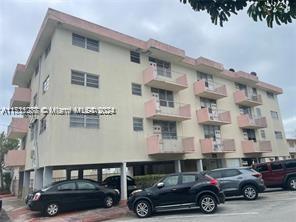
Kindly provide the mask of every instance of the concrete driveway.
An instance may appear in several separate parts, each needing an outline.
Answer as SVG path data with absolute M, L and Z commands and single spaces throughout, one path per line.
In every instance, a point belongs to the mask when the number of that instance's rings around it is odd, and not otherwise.
M 268 192 L 261 194 L 257 201 L 247 201 L 242 198 L 232 198 L 227 200 L 225 204 L 219 206 L 217 213 L 212 215 L 206 215 L 201 213 L 200 210 L 194 210 L 164 213 L 158 213 L 149 218 L 140 220 L 142 222 L 156 222 L 160 221 L 181 222 L 245 222 L 250 222 L 254 221 L 263 222 L 296 222 L 296 192 L 279 190 L 273 190 Z M 129 216 L 110 221 L 115 222 L 128 222 L 139 221 L 139 219 L 134 214 L 129 214 Z

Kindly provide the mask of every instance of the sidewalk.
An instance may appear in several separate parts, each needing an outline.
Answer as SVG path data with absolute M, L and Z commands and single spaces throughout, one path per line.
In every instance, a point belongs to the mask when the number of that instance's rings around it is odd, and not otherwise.
M 61 213 L 55 217 L 41 217 L 40 213 L 31 211 L 27 209 L 23 201 L 18 199 L 13 196 L 8 196 L 2 197 L 0 194 L 0 198 L 3 202 L 3 209 L 11 221 L 12 222 L 36 222 L 40 221 L 51 222 L 96 222 L 123 217 L 129 214 L 129 211 L 127 207 L 122 207 L 116 206 L 108 209 L 102 208 L 92 209 L 90 210 L 76 211 Z

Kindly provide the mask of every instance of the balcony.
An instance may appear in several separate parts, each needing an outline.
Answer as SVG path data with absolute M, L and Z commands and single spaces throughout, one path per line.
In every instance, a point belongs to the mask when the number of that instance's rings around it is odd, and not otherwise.
M 24 118 L 12 118 L 12 120 L 9 126 L 8 127 L 7 134 L 8 138 L 12 138 L 15 139 L 24 137 L 28 132 L 29 124 L 28 119 Z
M 175 72 L 168 69 L 150 66 L 148 68 L 144 70 L 143 74 L 143 78 L 144 84 L 150 87 L 159 88 L 176 92 L 187 88 L 188 86 L 187 80 L 187 76 L 188 75 Z M 172 77 L 167 77 L 167 76 L 171 76 Z
M 272 152 L 272 148 L 271 143 L 270 141 L 261 141 L 255 142 L 252 140 L 243 140 L 241 143 L 243 151 L 243 153 L 248 154 L 261 153 L 265 153 Z
M 217 100 L 218 99 L 223 98 L 227 96 L 226 86 L 224 85 L 219 85 L 213 82 L 207 82 L 206 84 L 205 80 L 198 80 L 198 81 L 194 83 L 194 94 L 201 97 Z
M 145 114 L 146 118 L 151 119 L 159 120 L 178 121 L 182 121 L 186 120 L 191 119 L 191 106 L 188 104 L 183 104 L 175 102 L 172 101 L 172 102 L 160 100 L 154 97 L 145 103 Z M 162 103 L 166 103 L 167 106 L 163 106 L 159 105 Z
M 25 166 L 26 152 L 25 150 L 10 150 L 4 157 L 4 165 L 7 167 L 21 167 Z
M 10 102 L 10 107 L 24 107 L 29 105 L 30 104 L 31 94 L 31 90 L 28 88 L 15 87 L 13 95 Z
M 296 153 L 296 147 L 289 147 L 289 153 Z
M 206 108 L 202 108 L 202 109 L 196 111 L 197 119 L 199 124 L 212 125 L 222 125 L 229 124 L 231 123 L 231 119 L 230 112 L 216 109 Z
M 245 91 L 243 90 L 239 90 L 234 93 L 234 99 L 236 104 L 246 106 L 250 106 L 252 107 L 262 105 L 262 100 L 261 95 L 247 95 Z
M 160 138 L 163 136 L 156 134 L 147 138 L 147 147 L 148 155 L 163 154 L 181 154 L 190 153 L 195 151 L 195 148 L 194 137 L 180 137 L 164 139 Z
M 213 139 L 208 138 L 206 139 L 202 139 L 200 140 L 202 153 L 205 154 L 224 153 L 231 152 L 235 152 L 235 143 L 234 139 L 222 139 L 222 141 L 218 142 L 213 140 Z
M 254 118 L 251 117 L 247 114 L 243 115 L 241 115 L 237 117 L 239 127 L 242 128 L 253 129 L 266 128 L 267 126 L 267 122 L 266 117 Z

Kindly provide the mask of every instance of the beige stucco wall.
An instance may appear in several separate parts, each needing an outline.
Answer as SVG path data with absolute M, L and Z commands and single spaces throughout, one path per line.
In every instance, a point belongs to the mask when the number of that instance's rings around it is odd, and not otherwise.
M 47 120 L 47 130 L 37 137 L 40 157 L 39 166 L 97 163 L 107 163 L 127 161 L 146 161 L 153 160 L 146 154 L 146 137 L 152 135 L 152 121 L 144 118 L 144 104 L 151 96 L 150 87 L 143 86 L 142 72 L 149 64 L 147 55 L 141 54 L 141 64 L 130 62 L 129 49 L 113 45 L 104 41 L 100 41 L 99 53 L 72 45 L 72 32 L 58 28 L 52 37 L 51 50 L 46 60 L 42 59 L 41 73 L 40 78 L 39 101 L 38 106 L 57 106 L 61 107 L 78 106 L 111 106 L 117 108 L 117 114 L 112 116 L 101 116 L 99 129 L 69 128 L 69 116 L 56 116 L 48 115 Z M 199 139 L 204 138 L 203 127 L 197 123 L 196 110 L 200 108 L 200 98 L 195 96 L 193 92 L 193 84 L 197 79 L 196 70 L 183 66 L 173 61 L 171 70 L 187 74 L 189 87 L 174 95 L 175 100 L 182 103 L 191 104 L 192 119 L 178 123 L 178 136 L 195 137 L 196 153 L 180 156 L 164 155 L 162 159 L 198 159 L 203 158 L 200 149 Z M 240 146 L 243 135 L 237 124 L 237 117 L 239 113 L 239 108 L 234 102 L 233 93 L 235 89 L 234 82 L 214 76 L 215 82 L 226 85 L 228 97 L 217 100 L 218 109 L 230 110 L 232 123 L 221 127 L 222 138 L 235 138 L 236 152 L 220 156 L 227 158 L 240 158 L 244 157 Z M 288 150 L 285 140 L 275 140 L 274 129 L 284 133 L 281 117 L 278 121 L 271 119 L 270 110 L 280 112 L 277 100 L 268 99 L 264 91 L 258 90 L 263 99 L 263 104 L 260 108 L 262 115 L 267 117 L 268 127 L 265 131 L 267 140 L 272 140 L 273 153 L 264 154 L 264 156 L 288 156 Z M 99 75 L 99 89 L 71 84 L 71 69 Z M 144 131 L 138 132 L 133 131 L 132 117 L 142 117 L 144 121 Z M 137 83 L 142 84 L 142 96 L 136 96 L 131 94 L 131 83 Z M 26 169 L 31 169 L 30 152 L 32 148 L 32 142 L 28 133 L 27 146 L 27 156 Z M 49 89 L 46 93 L 42 95 L 42 83 L 48 75 L 50 76 Z M 31 83 L 32 93 L 32 99 L 38 87 L 38 78 L 33 78 Z

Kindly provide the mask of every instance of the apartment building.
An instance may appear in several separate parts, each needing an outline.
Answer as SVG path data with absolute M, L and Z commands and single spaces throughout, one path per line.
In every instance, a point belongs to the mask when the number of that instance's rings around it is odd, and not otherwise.
M 289 149 L 290 157 L 292 158 L 296 158 L 296 139 L 294 138 L 295 139 L 291 138 L 287 138 L 287 141 Z
M 78 177 L 82 178 L 84 170 L 96 169 L 99 181 L 102 177 L 102 168 L 120 167 L 123 179 L 127 172 L 133 175 L 152 173 L 169 173 L 175 171 L 209 170 L 218 167 L 228 167 L 250 164 L 254 161 L 267 161 L 271 159 L 282 159 L 289 156 L 277 96 L 283 93 L 281 88 L 260 81 L 256 73 L 249 73 L 226 68 L 220 63 L 202 57 L 192 58 L 186 55 L 184 50 L 166 44 L 153 39 L 143 41 L 49 8 L 26 64 L 18 64 L 12 79 L 15 90 L 11 100 L 11 107 L 33 106 L 42 107 L 94 107 L 107 106 L 116 108 L 116 115 L 55 115 L 23 116 L 13 117 L 7 133 L 10 138 L 20 138 L 22 146 L 20 150 L 9 152 L 7 156 L 10 167 L 18 167 L 19 173 L 20 188 L 25 196 L 32 178 L 34 190 L 51 182 L 55 171 L 63 170 L 67 178 L 71 178 L 71 172 L 78 171 Z M 122 182 L 122 199 L 126 200 L 126 184 Z M 18 162 L 16 157 L 19 153 Z

